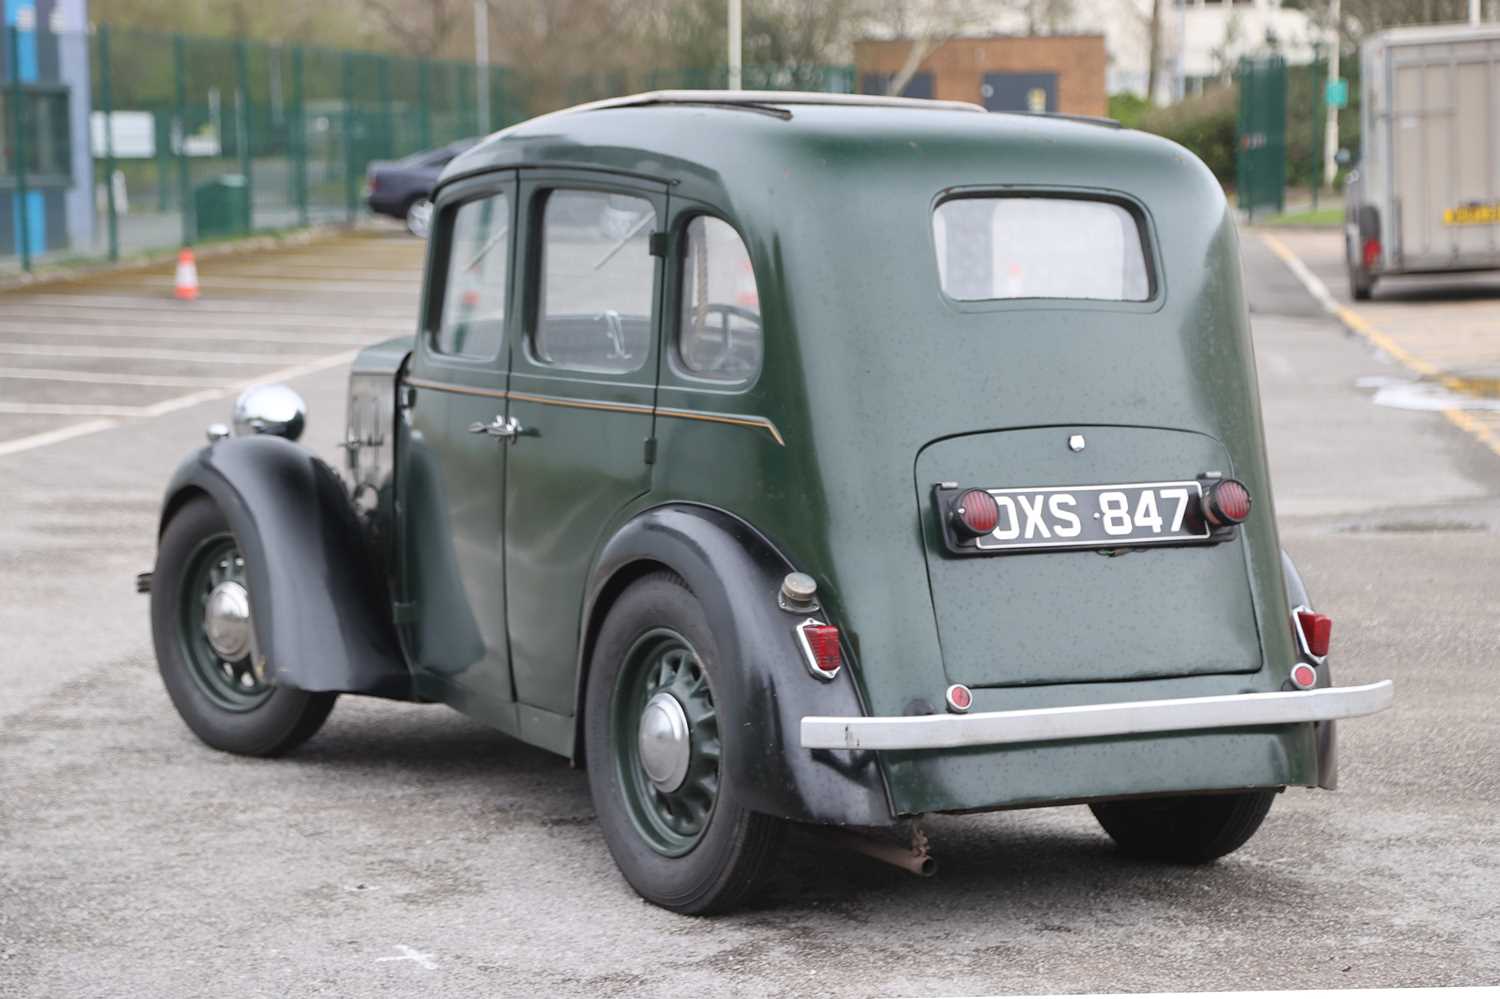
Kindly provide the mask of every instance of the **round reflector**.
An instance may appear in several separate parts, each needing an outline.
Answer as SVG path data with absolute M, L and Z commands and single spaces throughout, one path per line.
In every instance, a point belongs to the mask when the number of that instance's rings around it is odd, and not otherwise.
M 1211 526 L 1218 527 L 1238 524 L 1248 517 L 1251 507 L 1251 497 L 1244 484 L 1234 479 L 1223 479 L 1208 486 L 1204 494 L 1202 504 L 1205 518 Z
M 967 712 L 972 705 L 972 694 L 969 688 L 961 684 L 955 684 L 948 687 L 945 696 L 949 710 L 958 713 Z
M 998 526 L 999 508 L 994 497 L 982 489 L 969 489 L 960 494 L 951 506 L 951 518 L 954 528 L 962 538 L 975 538 L 991 533 Z
M 1315 669 L 1306 663 L 1298 662 L 1291 671 L 1291 680 L 1293 685 L 1299 689 L 1306 690 L 1316 686 L 1317 676 Z

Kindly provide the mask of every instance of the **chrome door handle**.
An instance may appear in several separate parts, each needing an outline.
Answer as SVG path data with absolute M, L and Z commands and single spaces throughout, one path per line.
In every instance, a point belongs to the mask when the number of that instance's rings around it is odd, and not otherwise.
M 506 418 L 498 415 L 489 423 L 477 421 L 467 427 L 469 433 L 484 433 L 503 440 L 513 440 L 523 431 L 519 422 L 515 417 Z

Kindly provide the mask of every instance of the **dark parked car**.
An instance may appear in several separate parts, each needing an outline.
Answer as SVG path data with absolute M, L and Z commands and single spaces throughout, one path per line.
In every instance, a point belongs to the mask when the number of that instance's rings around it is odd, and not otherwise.
M 255 756 L 285 752 L 315 732 L 341 692 L 446 704 L 587 767 L 599 826 L 625 878 L 646 899 L 684 913 L 729 908 L 764 878 L 787 823 L 909 830 L 913 847 L 890 859 L 925 868 L 921 815 L 1085 802 L 1125 853 L 1182 862 L 1210 861 L 1245 844 L 1286 786 L 1335 785 L 1334 720 L 1378 712 L 1392 701 L 1390 681 L 1334 687 L 1327 658 L 1331 621 L 1315 609 L 1277 536 L 1234 221 L 1213 174 L 1177 144 L 1096 123 L 981 112 L 969 105 L 882 98 L 707 92 L 652 94 L 586 106 L 507 129 L 452 163 L 439 183 L 418 332 L 365 350 L 354 363 L 347 405 L 346 479 L 293 441 L 303 414 L 284 388 L 251 393 L 228 433 L 184 460 L 167 491 L 150 594 L 161 676 L 184 720 L 210 746 Z
M 395 161 L 373 161 L 368 165 L 366 173 L 366 202 L 371 211 L 402 220 L 413 235 L 426 238 L 429 230 L 432 207 L 431 192 L 443 170 L 454 158 L 474 145 L 479 140 L 470 138 L 456 141 L 436 149 L 416 153 Z

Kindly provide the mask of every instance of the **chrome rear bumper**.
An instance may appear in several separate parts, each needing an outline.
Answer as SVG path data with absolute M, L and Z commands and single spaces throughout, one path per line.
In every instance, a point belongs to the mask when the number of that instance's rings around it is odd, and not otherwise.
M 801 722 L 801 744 L 803 749 L 862 749 L 889 750 L 935 749 L 1045 742 L 1102 737 L 1305 723 L 1374 714 L 1389 707 L 1393 700 L 1393 681 L 1385 680 L 1365 685 L 1297 691 L 1242 694 L 974 713 L 873 717 L 804 717 Z

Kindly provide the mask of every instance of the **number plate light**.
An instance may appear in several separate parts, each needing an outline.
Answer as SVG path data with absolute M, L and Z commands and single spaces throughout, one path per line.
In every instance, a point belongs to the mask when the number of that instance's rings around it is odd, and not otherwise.
M 1251 509 L 1251 498 L 1247 488 L 1240 481 L 1233 479 L 1223 479 L 1206 485 L 1202 499 L 1202 508 L 1205 520 L 1213 527 L 1225 527 L 1240 523 L 1248 517 Z

